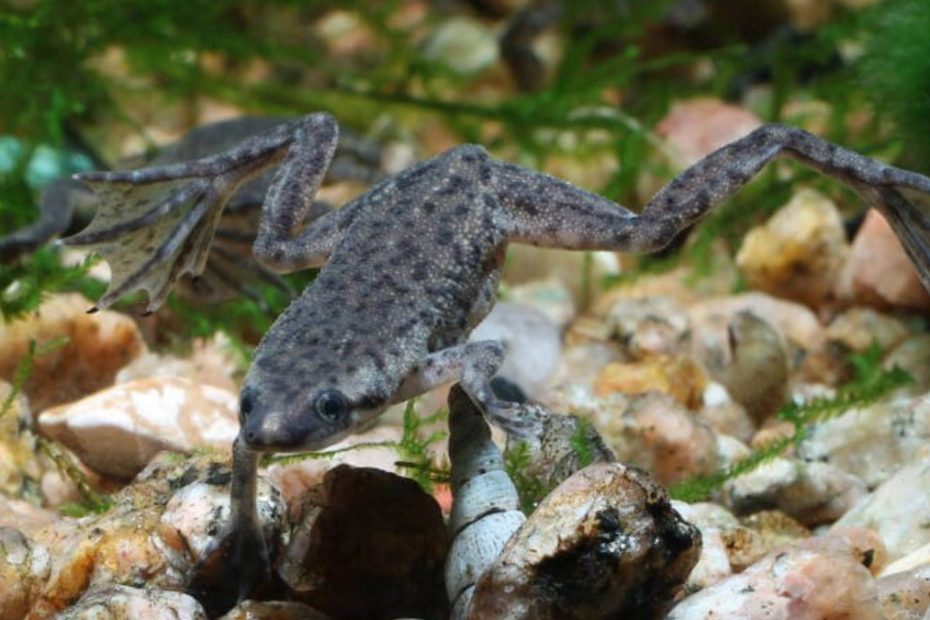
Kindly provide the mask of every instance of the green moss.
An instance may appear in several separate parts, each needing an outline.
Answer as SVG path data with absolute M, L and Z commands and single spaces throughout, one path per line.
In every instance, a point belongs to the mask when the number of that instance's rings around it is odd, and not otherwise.
M 924 0 L 888 0 L 862 17 L 869 22 L 864 53 L 857 65 L 857 78 L 868 99 L 876 109 L 894 122 L 894 135 L 905 147 L 905 158 L 911 166 L 926 171 L 930 168 L 930 101 L 930 5 Z
M 525 442 L 520 442 L 508 447 L 504 455 L 505 463 L 505 470 L 513 482 L 517 490 L 520 502 L 520 510 L 529 516 L 540 502 L 551 492 L 552 488 L 542 479 L 530 473 L 533 460 L 529 445 Z

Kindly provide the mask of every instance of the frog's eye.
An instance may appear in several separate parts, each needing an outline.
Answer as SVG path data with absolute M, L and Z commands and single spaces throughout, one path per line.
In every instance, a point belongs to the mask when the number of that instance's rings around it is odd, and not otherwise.
M 340 392 L 336 390 L 324 390 L 317 395 L 314 403 L 314 407 L 319 416 L 324 420 L 328 422 L 336 422 L 348 414 L 349 408 L 349 404 L 345 396 Z
M 239 411 L 240 419 L 244 419 L 249 416 L 254 407 L 256 397 L 255 390 L 250 387 L 246 387 L 241 391 L 240 398 L 240 402 Z

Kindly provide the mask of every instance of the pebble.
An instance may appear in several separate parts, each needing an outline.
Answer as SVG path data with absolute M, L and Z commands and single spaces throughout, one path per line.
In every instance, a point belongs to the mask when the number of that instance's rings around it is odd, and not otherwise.
M 470 618 L 494 618 L 500 620 L 529 620 L 537 618 L 565 618 L 654 617 L 662 613 L 686 579 L 700 556 L 701 541 L 698 530 L 686 522 L 672 507 L 664 490 L 644 473 L 617 463 L 598 463 L 581 470 L 557 487 L 508 541 L 497 561 L 478 579 L 471 605 Z
M 704 392 L 699 417 L 713 428 L 718 434 L 731 436 L 745 443 L 749 442 L 756 430 L 755 424 L 743 406 L 733 400 L 724 386 L 714 381 L 709 381 Z
M 808 527 L 831 523 L 842 516 L 869 493 L 864 482 L 836 467 L 825 463 L 801 461 L 793 458 L 779 457 L 727 482 L 724 487 L 724 503 L 737 514 L 746 514 L 765 509 L 778 509 Z
M 717 149 L 742 137 L 759 127 L 762 123 L 758 117 L 746 109 L 720 100 L 708 97 L 703 97 L 675 102 L 667 115 L 656 126 L 656 133 L 666 139 L 677 155 L 677 163 L 683 168 L 691 165 Z
M 516 303 L 533 307 L 544 314 L 563 331 L 576 315 L 578 302 L 573 299 L 573 294 L 566 284 L 555 278 L 549 278 L 544 280 L 535 280 L 520 284 L 515 284 L 508 289 L 507 300 Z
M 798 457 L 804 460 L 829 463 L 863 480 L 871 490 L 896 473 L 901 465 L 917 457 L 930 439 L 930 394 L 919 397 L 880 402 L 865 408 L 855 408 L 839 416 L 813 426 L 797 447 Z
M 0 416 L 0 494 L 5 494 L 11 497 L 19 497 L 25 489 L 36 486 L 44 472 L 43 464 L 36 458 L 37 448 L 34 435 L 28 430 L 32 424 L 32 417 L 26 400 L 21 394 L 9 401 L 9 405 L 5 413 Z M 8 401 L 13 387 L 0 379 L 0 408 Z
M 443 579 L 443 566 L 449 546 L 449 539 L 439 505 L 412 480 L 379 470 L 340 465 L 326 472 L 322 486 L 309 496 L 302 520 L 295 528 L 278 567 L 279 574 L 295 595 L 295 599 L 336 618 L 394 618 L 402 616 L 447 617 L 448 607 Z
M 866 531 L 831 534 L 796 542 L 773 551 L 740 573 L 732 575 L 678 603 L 668 615 L 669 620 L 708 620 L 718 618 L 739 618 L 743 620 L 817 620 L 828 618 L 875 620 L 881 618 L 879 606 L 875 598 L 875 581 L 869 569 L 882 543 L 878 538 Z
M 192 345 L 192 351 L 184 358 L 168 354 L 158 354 L 150 352 L 141 355 L 120 370 L 115 377 L 115 383 L 125 383 L 137 379 L 160 377 L 185 377 L 196 383 L 208 385 L 233 392 L 238 392 L 238 386 L 233 376 L 239 368 L 229 337 L 218 331 L 215 336 L 207 340 L 195 339 Z
M 770 324 L 750 311 L 743 311 L 735 314 L 728 326 L 728 337 L 730 352 L 729 362 L 718 377 L 732 398 L 741 405 L 756 424 L 761 425 L 782 406 L 787 396 L 789 373 L 787 355 L 780 336 Z
M 913 569 L 883 576 L 876 580 L 876 596 L 884 618 L 895 620 L 923 620 L 930 609 L 930 564 L 925 564 Z
M 7 498 L 0 495 L 0 528 L 9 527 L 14 528 L 27 535 L 33 535 L 40 529 L 56 521 L 60 518 L 58 514 L 22 500 Z
M 262 601 L 246 600 L 241 603 L 222 616 L 219 620 L 332 620 L 331 617 L 316 610 L 311 607 L 301 603 L 285 601 Z
M 558 325 L 542 312 L 531 306 L 510 302 L 498 302 L 487 316 L 470 334 L 469 341 L 496 340 L 505 344 L 507 353 L 498 374 L 516 384 L 529 398 L 536 398 L 542 393 L 554 371 L 561 355 L 561 331 Z
M 689 575 L 684 588 L 684 592 L 694 592 L 708 587 L 733 573 L 731 566 L 726 543 L 719 528 L 702 521 L 699 508 L 693 505 L 673 500 L 671 505 L 686 521 L 697 527 L 700 532 L 702 545 L 699 559 Z M 733 521 L 737 522 L 734 516 Z
M 888 564 L 881 573 L 882 577 L 899 572 L 909 571 L 920 567 L 924 565 L 930 565 L 930 544 L 926 544 L 912 551 L 906 555 Z
M 605 366 L 593 384 L 593 391 L 596 396 L 604 396 L 616 392 L 633 395 L 655 391 L 670 395 L 682 405 L 690 409 L 697 409 L 701 404 L 706 383 L 706 378 L 700 366 L 688 357 L 671 357 L 664 354 L 629 363 L 613 362 Z
M 655 355 L 678 355 L 686 349 L 690 331 L 690 322 L 683 306 L 670 297 L 646 297 L 648 298 L 618 299 L 606 317 L 607 327 L 613 337 L 619 340 L 625 352 L 637 359 Z
M 238 431 L 238 398 L 235 393 L 180 377 L 158 377 L 138 380 L 117 385 L 81 400 L 45 411 L 39 416 L 38 425 L 41 432 L 68 447 L 88 466 L 99 473 L 121 480 L 129 480 L 144 467 L 161 450 L 189 452 L 199 447 L 209 446 L 228 451 Z
M 901 468 L 892 476 L 875 489 L 873 493 L 837 521 L 834 527 L 854 526 L 869 527 L 880 535 L 892 560 L 897 559 L 930 542 L 930 494 L 926 493 L 930 486 L 930 454 L 925 454 Z
M 182 592 L 163 590 L 151 587 L 141 588 L 113 584 L 88 591 L 80 600 L 63 612 L 55 616 L 57 620 L 136 620 L 140 619 L 163 620 L 207 620 L 207 615 L 196 599 Z
M 790 369 L 796 369 L 807 353 L 821 349 L 826 341 L 821 323 L 814 312 L 801 304 L 776 298 L 760 291 L 703 300 L 693 305 L 687 310 L 692 327 L 692 353 L 699 362 L 711 371 L 724 369 L 728 362 L 730 348 L 728 330 L 737 314 L 748 311 L 772 327 L 778 335 L 779 341 L 785 344 Z
M 229 515 L 229 468 L 202 456 L 185 459 L 166 453 L 156 459 L 128 486 L 111 496 L 112 506 L 103 514 L 90 514 L 79 519 L 61 519 L 38 530 L 29 539 L 13 528 L 0 528 L 0 536 L 6 549 L 19 549 L 13 553 L 0 554 L 0 599 L 9 595 L 29 607 L 30 617 L 44 618 L 70 607 L 76 600 L 97 600 L 88 594 L 120 584 L 146 584 L 148 588 L 182 591 L 189 579 L 195 561 L 221 530 Z M 285 508 L 276 494 L 260 477 L 258 488 L 258 511 L 260 522 L 275 542 L 283 530 Z
M 930 310 L 930 296 L 922 286 L 916 269 L 884 217 L 876 209 L 870 209 L 867 214 L 851 245 L 851 249 L 836 286 L 838 296 L 858 304 L 875 306 L 881 308 L 900 308 L 922 311 Z
M 836 206 L 830 199 L 812 190 L 801 189 L 763 225 L 752 229 L 745 237 L 736 257 L 737 265 L 751 288 L 817 308 L 832 300 L 835 281 L 839 276 L 849 250 L 842 219 Z
M 866 350 L 876 342 L 883 352 L 887 352 L 903 342 L 910 334 L 908 327 L 899 319 L 869 308 L 852 308 L 835 317 L 826 328 L 825 334 L 828 341 L 839 343 L 849 350 L 861 352 Z
M 612 405 L 605 403 L 589 418 L 595 429 L 599 431 L 607 445 L 614 451 L 619 461 L 642 468 L 654 475 L 660 483 L 667 485 L 694 475 L 709 474 L 717 469 L 717 452 L 716 435 L 705 423 L 666 394 L 659 392 L 650 392 L 628 399 L 626 408 L 619 403 Z
M 10 381 L 20 361 L 28 351 L 30 340 L 34 340 L 39 348 L 60 339 L 67 339 L 66 343 L 47 352 L 35 356 L 32 374 L 23 387 L 34 413 L 52 406 L 76 400 L 112 384 L 117 371 L 146 350 L 142 337 L 134 321 L 129 316 L 107 310 L 88 315 L 87 311 L 93 303 L 78 294 L 56 294 L 48 297 L 34 313 L 13 322 L 0 322 L 0 379 Z
M 0 620 L 22 620 L 33 606 L 44 583 L 49 577 L 51 572 L 51 558 L 47 548 L 34 542 L 16 528 L 0 526 Z
M 443 21 L 435 30 L 424 46 L 423 53 L 426 58 L 449 68 L 462 75 L 472 75 L 493 65 L 498 59 L 498 43 L 496 35 L 484 23 L 469 17 L 452 17 Z
M 887 370 L 897 367 L 907 372 L 914 380 L 913 384 L 905 386 L 904 390 L 908 393 L 915 396 L 922 395 L 930 392 L 930 334 L 921 333 L 912 334 L 887 354 L 882 363 L 882 367 Z
M 563 250 L 515 244 L 508 247 L 503 273 L 503 279 L 506 285 L 504 300 L 533 304 L 548 314 L 563 327 L 576 313 L 579 308 L 583 308 L 600 289 L 599 283 L 606 277 L 617 275 L 620 271 L 617 255 L 612 252 L 567 252 Z

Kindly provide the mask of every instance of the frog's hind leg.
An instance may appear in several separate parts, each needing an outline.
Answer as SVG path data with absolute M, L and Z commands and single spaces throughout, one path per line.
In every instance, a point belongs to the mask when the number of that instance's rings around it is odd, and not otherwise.
M 268 202 L 273 206 L 263 208 L 259 236 L 260 242 L 270 226 L 275 234 L 280 229 L 290 235 L 302 223 L 335 149 L 339 132 L 332 118 L 324 114 L 314 114 L 273 128 L 267 132 L 247 139 L 232 149 L 191 162 L 165 165 L 133 171 L 93 172 L 75 176 L 96 192 L 98 208 L 93 220 L 85 230 L 66 240 L 67 244 L 92 246 L 111 265 L 112 277 L 109 289 L 97 304 L 104 308 L 124 294 L 138 290 L 145 290 L 149 297 L 148 312 L 158 308 L 179 277 L 185 274 L 198 275 L 203 271 L 218 222 L 226 203 L 239 186 L 271 166 L 285 160 L 269 190 Z M 313 143 L 298 149 L 304 157 L 296 166 L 293 161 L 294 143 L 302 139 Z M 304 156 L 308 147 L 313 149 L 313 157 Z M 283 203 L 286 209 L 274 207 Z
M 847 184 L 886 216 L 914 262 L 925 286 L 930 290 L 930 178 L 891 166 L 836 145 L 795 127 L 776 125 L 766 125 L 700 160 L 671 181 L 651 199 L 640 214 L 635 214 L 610 201 L 548 176 L 531 172 L 509 164 L 495 163 L 487 175 L 489 188 L 511 217 L 508 237 L 512 241 L 572 249 L 598 249 L 631 252 L 655 251 L 670 243 L 676 234 L 702 217 L 712 208 L 735 193 L 776 156 L 793 158 Z
M 75 211 L 93 203 L 93 194 L 84 184 L 69 178 L 61 178 L 48 183 L 42 190 L 39 202 L 39 220 L 0 238 L 0 261 L 9 261 L 35 250 L 58 234 L 64 233 L 73 223 Z

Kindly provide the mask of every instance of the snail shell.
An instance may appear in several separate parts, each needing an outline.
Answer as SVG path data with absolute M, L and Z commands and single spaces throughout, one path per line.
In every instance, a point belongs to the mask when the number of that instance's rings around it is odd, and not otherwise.
M 519 509 L 519 500 L 516 488 L 504 469 L 504 462 L 500 451 L 491 439 L 490 430 L 482 414 L 457 385 L 450 394 L 450 426 L 449 449 L 452 473 L 453 506 L 450 521 L 450 528 L 454 541 L 447 558 L 445 569 L 447 595 L 453 604 L 452 619 L 459 620 L 467 617 L 474 585 L 487 568 L 496 561 L 505 544 L 526 518 Z

